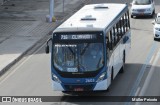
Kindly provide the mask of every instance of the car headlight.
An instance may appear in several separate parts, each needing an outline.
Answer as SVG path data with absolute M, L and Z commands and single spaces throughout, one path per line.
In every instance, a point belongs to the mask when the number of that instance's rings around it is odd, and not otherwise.
M 136 11 L 136 9 L 132 9 L 132 11 Z
M 100 81 L 104 80 L 105 75 L 106 77 L 106 72 L 102 73 L 99 77 L 96 82 L 100 82 Z
M 155 28 L 155 30 L 160 31 L 160 28 Z
M 61 83 L 61 82 L 58 77 L 54 74 L 52 74 L 52 77 L 55 82 Z
M 146 9 L 146 11 L 151 11 L 150 7 L 149 9 Z

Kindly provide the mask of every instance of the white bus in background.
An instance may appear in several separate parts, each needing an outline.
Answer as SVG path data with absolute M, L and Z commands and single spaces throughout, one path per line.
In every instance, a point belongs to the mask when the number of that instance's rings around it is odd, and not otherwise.
M 119 72 L 123 72 L 124 68 L 125 60 L 131 46 L 131 36 L 129 15 L 128 4 L 119 4 L 107 3 L 105 4 L 94 4 L 86 5 L 64 22 L 58 27 L 53 31 L 53 36 L 47 42 L 46 53 L 49 53 L 49 47 L 48 42 L 52 40 L 51 61 L 51 65 L 52 85 L 54 90 L 63 92 L 70 91 L 88 91 L 107 90 L 113 80 Z

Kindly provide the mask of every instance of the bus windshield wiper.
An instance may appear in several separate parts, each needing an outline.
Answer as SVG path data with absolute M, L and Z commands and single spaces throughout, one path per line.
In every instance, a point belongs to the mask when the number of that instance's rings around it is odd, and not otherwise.
M 70 48 L 72 47 L 68 47 L 68 48 L 71 52 L 74 56 L 75 54 L 75 52 Z
M 88 42 L 86 46 L 85 46 L 80 54 L 83 55 L 88 47 L 89 47 L 89 43 Z
M 97 67 L 98 68 L 99 68 L 101 61 L 102 57 L 101 56 L 98 62 Z

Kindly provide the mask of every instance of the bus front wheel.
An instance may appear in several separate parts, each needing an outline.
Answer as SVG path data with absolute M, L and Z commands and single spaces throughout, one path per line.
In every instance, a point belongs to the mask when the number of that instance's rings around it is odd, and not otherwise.
M 110 87 L 113 81 L 113 66 L 112 68 L 111 75 L 110 86 L 103 92 L 109 92 L 110 91 Z

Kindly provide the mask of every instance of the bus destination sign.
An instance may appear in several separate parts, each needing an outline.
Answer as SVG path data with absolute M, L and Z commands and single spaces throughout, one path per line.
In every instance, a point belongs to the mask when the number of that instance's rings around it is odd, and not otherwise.
M 60 40 L 93 40 L 97 38 L 96 35 L 97 34 L 79 34 L 77 35 L 60 35 Z

